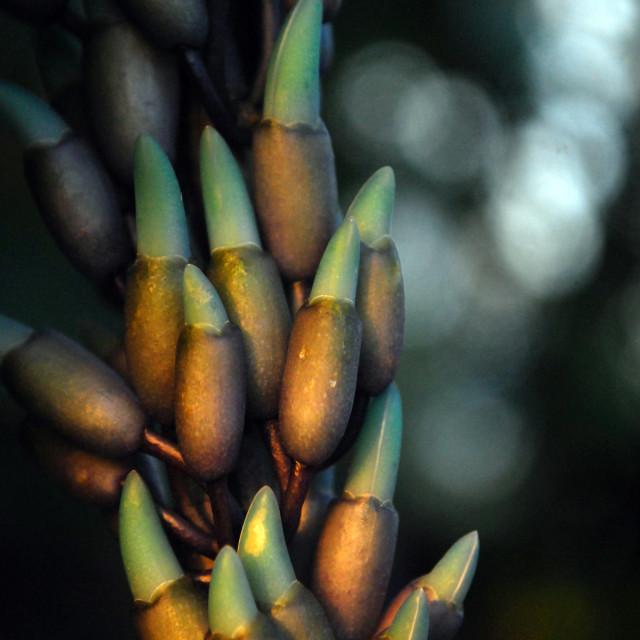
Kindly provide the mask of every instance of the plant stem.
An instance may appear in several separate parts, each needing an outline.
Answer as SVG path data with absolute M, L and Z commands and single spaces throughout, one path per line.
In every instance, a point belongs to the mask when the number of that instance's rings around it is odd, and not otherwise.
M 285 537 L 288 541 L 292 539 L 296 532 L 300 521 L 301 511 L 307 492 L 312 475 L 312 471 L 297 460 L 291 470 L 289 481 L 282 505 L 283 521 L 283 526 Z
M 211 558 L 215 558 L 219 550 L 219 546 L 216 540 L 209 534 L 198 526 L 174 511 L 163 506 L 158 506 L 158 510 L 161 520 L 168 531 L 198 553 Z

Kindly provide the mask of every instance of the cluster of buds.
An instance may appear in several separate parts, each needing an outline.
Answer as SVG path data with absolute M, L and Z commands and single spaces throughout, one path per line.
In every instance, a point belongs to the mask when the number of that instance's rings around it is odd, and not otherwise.
M 453 637 L 462 621 L 462 604 L 475 570 L 479 542 L 475 531 L 458 540 L 431 572 L 407 585 L 383 612 L 395 551 L 399 517 L 393 505 L 402 431 L 401 398 L 394 380 L 403 344 L 404 294 L 399 258 L 390 234 L 395 186 L 393 170 L 383 167 L 366 182 L 342 218 L 330 136 L 320 117 L 320 74 L 329 26 L 340 2 L 308 0 L 263 3 L 262 50 L 250 66 L 254 84 L 249 90 L 239 64 L 234 17 L 226 2 L 195 0 L 88 1 L 80 14 L 63 0 L 2 4 L 30 20 L 55 21 L 81 36 L 84 109 L 64 112 L 82 133 L 77 133 L 58 112 L 71 103 L 59 97 L 59 109 L 9 82 L 0 84 L 0 113 L 23 141 L 26 176 L 45 221 L 66 257 L 124 310 L 124 335 L 115 347 L 95 354 L 53 330 L 37 331 L 9 318 L 0 319 L 0 372 L 5 386 L 27 413 L 25 437 L 37 461 L 73 495 L 105 510 L 118 538 L 134 602 L 134 621 L 142 639 L 271 638 L 445 640 Z M 332 469 L 348 450 L 351 455 L 342 492 L 335 496 Z M 180 114 L 186 113 L 187 137 L 179 139 Z M 275 39 L 280 12 L 289 11 Z M 250 193 L 242 167 L 250 166 Z M 208 240 L 208 261 L 199 253 Z

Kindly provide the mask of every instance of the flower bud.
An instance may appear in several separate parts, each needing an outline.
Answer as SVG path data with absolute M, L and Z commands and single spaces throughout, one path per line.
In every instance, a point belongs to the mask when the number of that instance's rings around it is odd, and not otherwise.
M 95 356 L 68 338 L 54 331 L 35 331 L 25 342 L 7 351 L 0 365 L 0 370 L 3 381 L 15 399 L 37 417 L 83 448 L 108 457 L 123 457 L 139 450 L 148 420 L 132 392 L 118 375 Z

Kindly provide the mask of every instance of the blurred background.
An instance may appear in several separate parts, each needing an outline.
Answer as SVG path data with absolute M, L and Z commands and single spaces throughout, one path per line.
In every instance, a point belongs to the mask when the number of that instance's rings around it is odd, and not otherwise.
M 397 175 L 397 196 L 393 233 L 402 262 L 407 294 L 407 338 L 398 381 L 405 407 L 405 430 L 396 504 L 401 516 L 400 537 L 392 592 L 429 570 L 454 541 L 471 530 L 479 530 L 481 550 L 476 577 L 467 601 L 460 640 L 632 638 L 640 590 L 640 223 L 638 108 L 640 100 L 640 0 L 428 0 L 345 0 L 335 23 L 335 61 L 324 81 L 324 118 L 334 140 L 343 208 L 376 169 L 391 164 Z M 48 483 L 22 454 L 16 429 L 18 411 L 3 391 L 0 439 L 0 577 L 15 596 L 0 612 L 0 637 L 20 639 L 46 633 L 48 638 L 130 638 L 129 597 L 117 550 L 98 513 L 76 503 Z M 63 259 L 39 219 L 23 179 L 20 150 L 8 131 L 0 129 L 0 311 L 34 327 L 50 326 L 77 337 L 84 322 L 117 326 L 117 316 Z M 29 28 L 0 13 L 0 76 L 39 90 Z

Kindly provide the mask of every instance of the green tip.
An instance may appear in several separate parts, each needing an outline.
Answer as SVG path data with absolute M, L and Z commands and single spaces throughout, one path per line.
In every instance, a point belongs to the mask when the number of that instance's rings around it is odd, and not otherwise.
M 11 83 L 4 81 L 0 81 L 0 121 L 4 121 L 9 128 L 16 134 L 21 145 L 25 149 L 37 144 L 55 144 L 69 127 L 47 103 L 34 94 Z
M 219 334 L 224 326 L 229 320 L 221 299 L 211 283 L 197 266 L 188 264 L 185 269 L 183 279 L 183 285 L 185 324 L 204 324 L 211 325 Z
M 257 228 L 253 209 L 241 171 L 230 149 L 220 134 L 208 125 L 201 136 L 200 151 L 200 166 L 203 197 L 210 250 L 225 247 L 232 247 L 248 243 L 252 243 L 262 248 Z
M 212 634 L 219 634 L 226 637 L 232 637 L 241 629 L 248 626 L 259 614 L 241 562 L 236 553 L 230 546 L 225 546 L 220 551 L 215 560 L 211 576 L 208 604 L 209 626 Z
M 159 144 L 148 134 L 141 134 L 137 139 L 134 155 L 134 180 L 137 230 L 137 250 L 139 255 L 151 257 L 183 256 L 186 260 L 190 257 L 189 239 L 182 197 L 176 176 L 169 160 Z
M 360 237 L 356 222 L 351 218 L 346 218 L 331 239 L 326 248 L 319 264 L 309 298 L 310 303 L 315 298 L 321 296 L 329 296 L 337 299 L 355 301 L 357 287 L 360 252 Z
M 429 626 L 429 607 L 427 597 L 422 589 L 417 588 L 403 603 L 397 612 L 391 625 L 385 633 L 383 637 L 387 640 L 423 640 L 427 638 Z
M 396 385 L 392 383 L 384 393 L 370 401 L 363 427 L 354 446 L 354 455 L 346 479 L 345 490 L 355 496 L 370 495 L 376 496 L 382 502 L 393 500 L 398 469 L 402 434 L 402 408 L 400 395 Z
M 371 246 L 382 237 L 390 235 L 392 218 L 394 209 L 395 189 L 395 176 L 391 167 L 383 167 L 373 174 L 356 195 L 346 215 L 355 219 L 358 225 L 362 241 Z
M 7 352 L 25 342 L 33 332 L 33 329 L 1 314 L 0 315 L 0 363 Z
M 263 119 L 273 119 L 286 124 L 297 122 L 303 122 L 315 126 L 319 120 L 319 105 L 320 101 L 319 76 L 322 6 L 321 0 L 300 0 L 292 10 L 284 24 L 274 47 L 269 66 L 266 80 Z
M 256 601 L 260 604 L 270 608 L 296 580 L 292 565 L 289 557 L 281 523 L 279 508 L 274 494 L 270 487 L 265 486 L 255 495 L 245 519 L 238 546 L 238 554 L 243 564 Z
M 161 524 L 151 495 L 139 474 L 131 470 L 125 482 L 120 503 L 119 518 L 119 533 L 121 552 L 127 577 L 134 599 L 149 602 L 154 602 L 154 593 L 159 587 L 182 577 L 183 572 L 168 541 Z
M 416 584 L 422 587 L 429 587 L 434 590 L 438 600 L 454 603 L 460 609 L 468 592 L 475 573 L 479 550 L 479 538 L 476 530 L 459 539 L 445 554 L 430 573 L 419 579 Z

